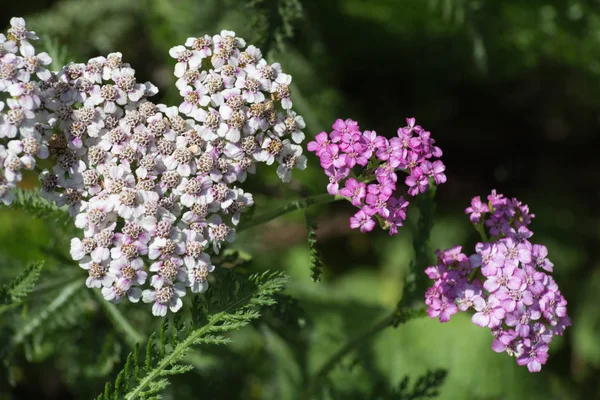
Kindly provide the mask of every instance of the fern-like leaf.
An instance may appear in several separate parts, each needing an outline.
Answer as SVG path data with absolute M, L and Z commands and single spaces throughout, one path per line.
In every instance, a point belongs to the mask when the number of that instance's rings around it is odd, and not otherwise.
M 27 22 L 35 31 L 44 32 L 46 37 L 53 37 L 63 44 L 73 53 L 79 55 L 88 54 L 91 49 L 94 54 L 99 51 L 101 53 L 108 52 L 112 49 L 138 24 L 141 19 L 143 8 L 143 2 L 115 0 L 67 0 L 58 2 L 44 12 L 28 18 Z M 82 31 L 90 32 L 89 39 L 84 42 L 78 36 L 72 34 L 74 27 Z
M 314 282 L 318 282 L 321 280 L 322 270 L 322 260 L 321 255 L 319 251 L 316 246 L 317 242 L 317 238 L 316 231 L 318 226 L 315 220 L 311 217 L 306 210 L 304 214 L 305 216 L 306 226 L 308 234 L 309 259 L 310 263 L 311 277 Z
M 121 346 L 115 335 L 111 333 L 106 338 L 96 362 L 90 365 L 86 365 L 84 369 L 84 375 L 87 377 L 104 377 L 111 373 L 116 364 L 120 362 L 120 356 Z
M 293 35 L 295 23 L 303 17 L 303 10 L 302 5 L 299 0 L 250 0 L 246 4 L 253 14 L 251 21 L 252 30 L 255 32 L 254 42 L 258 43 L 264 55 L 268 55 L 271 50 L 281 51 L 284 47 L 285 40 L 290 39 Z
M 43 198 L 36 191 L 17 188 L 15 191 L 15 199 L 11 206 L 13 208 L 22 210 L 34 217 L 57 221 L 65 225 L 71 221 L 71 219 L 66 208 L 64 207 L 59 207 Z
M 82 281 L 77 281 L 65 287 L 61 293 L 35 315 L 27 318 L 26 322 L 18 328 L 12 340 L 12 345 L 17 345 L 22 343 L 24 339 L 42 327 L 45 329 L 53 328 L 59 326 L 64 326 L 69 323 L 73 322 L 75 312 L 74 308 L 81 309 L 84 302 L 78 301 L 73 301 L 73 299 L 81 290 L 84 286 Z
M 8 284 L 0 288 L 0 305 L 11 305 L 20 303 L 25 296 L 32 291 L 34 286 L 36 283 L 41 271 L 43 264 L 43 260 L 30 265 Z M 0 308 L 0 313 L 2 312 L 2 308 Z
M 62 67 L 68 64 L 69 61 L 77 58 L 69 53 L 67 46 L 61 44 L 58 39 L 54 38 L 49 38 L 42 43 L 44 50 L 49 54 L 52 59 L 51 69 L 54 71 L 58 71 L 62 69 Z
M 216 345 L 229 343 L 229 339 L 223 336 L 222 333 L 239 329 L 247 325 L 252 321 L 260 317 L 259 309 L 264 306 L 269 306 L 275 303 L 274 296 L 283 289 L 287 279 L 282 273 L 273 273 L 267 272 L 260 274 L 253 274 L 246 281 L 254 286 L 254 290 L 250 292 L 241 291 L 237 297 L 223 310 L 207 317 L 205 325 L 198 327 L 190 327 L 185 329 L 183 324 L 174 319 L 173 323 L 168 325 L 165 319 L 158 335 L 153 334 L 147 342 L 144 363 L 140 363 L 139 346 L 135 347 L 133 352 L 129 355 L 123 370 L 119 373 L 114 385 L 107 384 L 104 394 L 100 395 L 96 400 L 124 399 L 128 400 L 139 399 L 155 399 L 160 398 L 160 392 L 169 385 L 168 377 L 190 371 L 194 366 L 181 364 L 182 358 L 196 346 L 209 344 Z M 169 329 L 173 338 L 171 342 L 167 343 Z M 134 374 L 130 374 L 133 368 Z
M 37 311 L 16 323 L 12 328 L 12 335 L 0 344 L 0 359 L 8 360 L 11 353 L 19 346 L 27 343 L 27 339 L 37 334 L 47 334 L 55 330 L 68 328 L 76 324 L 82 313 L 86 308 L 87 303 L 85 299 L 88 295 L 87 291 L 81 290 L 84 286 L 84 282 L 80 280 L 68 285 L 49 303 Z
M 438 369 L 431 371 L 427 371 L 424 375 L 419 377 L 409 389 L 409 377 L 407 376 L 401 381 L 397 389 L 393 393 L 395 399 L 407 400 L 430 399 L 437 397 L 439 393 L 438 390 L 443 384 L 447 375 L 447 371 L 442 369 Z
M 250 254 L 238 249 L 226 248 L 220 254 L 216 255 L 212 258 L 214 264 L 222 268 L 230 269 L 247 265 L 251 262 L 252 258 Z

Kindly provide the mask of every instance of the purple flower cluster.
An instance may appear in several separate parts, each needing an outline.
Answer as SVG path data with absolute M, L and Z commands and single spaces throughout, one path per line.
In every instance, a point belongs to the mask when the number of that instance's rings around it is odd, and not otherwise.
M 522 366 L 527 365 L 530 372 L 539 372 L 548 359 L 548 346 L 554 335 L 562 335 L 566 327 L 572 325 L 566 310 L 567 300 L 562 296 L 557 284 L 549 274 L 553 269 L 553 265 L 547 258 L 548 252 L 545 246 L 531 243 L 528 239 L 534 234 L 528 227 L 534 215 L 529 212 L 528 206 L 515 199 L 509 199 L 493 191 L 483 204 L 479 196 L 472 199 L 471 207 L 465 209 L 473 223 L 484 225 L 493 239 L 476 244 L 475 254 L 468 256 L 462 252 L 461 246 L 437 252 L 438 260 L 437 264 L 426 269 L 425 273 L 435 282 L 425 295 L 429 316 L 444 322 L 449 321 L 451 316 L 459 311 L 475 310 L 471 320 L 478 326 L 491 328 L 493 338 L 492 349 L 497 352 L 506 352 L 511 356 L 515 356 L 518 364 Z
M 322 132 L 317 135 L 314 141 L 308 143 L 308 150 L 316 153 L 330 182 L 326 188 L 331 195 L 338 195 L 348 198 L 352 204 L 360 209 L 350 220 L 350 224 L 353 229 L 359 228 L 362 233 L 371 231 L 375 225 L 374 217 L 379 219 L 393 236 L 406 218 L 406 212 L 409 202 L 400 194 L 397 186 L 398 178 L 396 171 L 401 170 L 409 174 L 405 179 L 408 195 L 415 196 L 428 190 L 432 180 L 437 185 L 446 182 L 445 166 L 438 158 L 442 156 L 442 151 L 431 137 L 430 132 L 415 124 L 415 118 L 407 118 L 407 126 L 398 129 L 396 137 L 390 139 L 377 135 L 375 131 L 361 131 L 356 121 L 339 119 L 333 124 L 331 133 Z M 362 174 L 364 179 L 349 177 L 356 166 L 367 168 Z

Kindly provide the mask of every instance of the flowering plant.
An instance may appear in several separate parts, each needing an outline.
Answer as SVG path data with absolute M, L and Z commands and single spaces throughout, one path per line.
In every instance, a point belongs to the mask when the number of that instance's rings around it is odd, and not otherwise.
M 474 324 L 491 329 L 493 337 L 492 349 L 496 352 L 505 352 L 514 357 L 519 365 L 526 365 L 530 372 L 539 372 L 548 359 L 548 346 L 554 335 L 561 335 L 571 322 L 566 313 L 567 300 L 562 296 L 557 284 L 549 274 L 553 269 L 553 264 L 547 259 L 548 251 L 545 246 L 531 243 L 528 239 L 534 234 L 528 227 L 534 215 L 529 212 L 529 207 L 514 198 L 508 199 L 494 190 L 487 198 L 487 203 L 482 202 L 480 196 L 474 197 L 470 206 L 465 211 L 481 233 L 484 241 L 476 245 L 474 254 L 468 256 L 462 252 L 462 245 L 443 251 L 437 251 L 438 264 L 428 267 L 424 272 L 435 282 L 425 295 L 429 316 L 439 318 L 440 322 L 448 322 L 451 316 L 459 311 L 475 310 L 472 319 Z
M 330 132 L 320 132 L 305 147 L 319 159 L 322 172 L 328 179 L 327 193 L 306 197 L 265 212 L 253 212 L 261 202 L 250 182 L 252 174 L 263 178 L 270 165 L 281 182 L 297 191 L 298 183 L 292 181 L 293 171 L 307 169 L 307 157 L 302 153 L 307 124 L 294 108 L 292 76 L 284 72 L 283 66 L 229 30 L 189 39 L 170 49 L 179 104 L 171 105 L 155 102 L 158 86 L 140 80 L 121 52 L 94 57 L 84 63 L 70 62 L 54 70 L 49 53 L 35 51 L 37 35 L 28 29 L 24 18 L 12 18 L 6 35 L 0 35 L 0 204 L 66 223 L 67 245 L 57 238 L 57 248 L 47 254 L 60 262 L 65 271 L 57 286 L 62 291 L 34 317 L 9 328 L 16 332 L 0 351 L 10 365 L 19 346 L 26 347 L 43 321 L 63 306 L 80 307 L 94 296 L 93 304 L 103 310 L 128 349 L 121 369 L 98 399 L 154 399 L 169 383 L 169 376 L 183 374 L 202 362 L 186 358 L 197 346 L 228 343 L 226 334 L 256 322 L 263 307 L 273 307 L 266 317 L 275 327 L 293 320 L 293 330 L 300 331 L 306 322 L 292 295 L 282 294 L 288 278 L 281 272 L 242 270 L 250 257 L 234 245 L 238 233 L 301 208 L 305 213 L 313 280 L 318 281 L 325 264 L 317 240 L 317 223 L 307 209 L 343 199 L 359 210 L 343 219 L 366 235 L 378 224 L 392 236 L 402 235 L 401 226 L 411 225 L 416 258 L 401 282 L 402 297 L 387 315 L 337 350 L 303 383 L 302 396 L 307 399 L 324 393 L 328 375 L 343 358 L 387 327 L 395 327 L 426 314 L 447 323 L 459 310 L 472 313 L 472 323 L 491 329 L 493 351 L 516 357 L 517 364 L 537 373 L 548 360 L 549 344 L 572 324 L 566 310 L 567 301 L 550 275 L 553 269 L 546 246 L 530 243 L 532 215 L 527 205 L 492 191 L 485 202 L 475 196 L 466 212 L 482 238 L 471 253 L 459 245 L 437 253 L 437 264 L 427 267 L 436 187 L 447 182 L 441 150 L 429 132 L 409 117 L 392 138 L 361 129 L 354 119 L 336 119 Z M 34 263 L 0 289 L 0 315 L 21 305 L 35 288 L 43 262 Z M 125 311 L 144 307 L 147 311 L 146 326 L 159 321 L 160 329 L 148 337 L 139 330 L 140 321 L 127 319 Z M 446 377 L 444 371 L 427 372 L 424 390 L 417 384 L 414 392 L 430 398 Z M 36 173 L 40 190 L 27 190 L 21 187 L 25 175 Z M 425 293 L 424 306 L 418 277 L 425 275 L 435 283 Z M 77 321 L 79 309 L 66 319 Z
M 243 211 L 253 205 L 253 196 L 233 184 L 244 182 L 248 173 L 256 173 L 256 162 L 278 163 L 277 173 L 284 182 L 290 181 L 292 169 L 305 169 L 306 160 L 298 143 L 303 140 L 304 119 L 291 110 L 290 88 L 291 77 L 283 73 L 279 63 L 268 64 L 255 46 L 249 46 L 232 31 L 224 31 L 214 37 L 188 38 L 186 45 L 173 47 L 169 54 L 176 59 L 175 74 L 183 101 L 178 107 L 155 104 L 148 99 L 158 92 L 152 83 L 137 83 L 134 70 L 122 60 L 121 52 L 91 59 L 85 64 L 71 63 L 55 74 L 42 67 L 51 61 L 45 52 L 36 57 L 29 39 L 38 37 L 27 30 L 24 19 L 13 17 L 7 38 L 2 36 L 4 48 L 2 86 L 12 97 L 6 101 L 10 108 L 2 117 L 1 130 L 9 143 L 0 146 L 5 184 L 1 192 L 4 203 L 10 204 L 13 196 L 8 188 L 20 179 L 20 168 L 34 169 L 36 157 L 50 158 L 54 165 L 40 173 L 42 197 L 67 208 L 84 237 L 71 239 L 71 255 L 89 275 L 85 284 L 91 288 L 101 288 L 104 299 L 117 303 L 125 299 L 153 303 L 153 315 L 165 316 L 168 309 L 177 312 L 188 289 L 196 294 L 208 289 L 207 275 L 214 270 L 207 248 L 218 254 L 223 242 L 235 240 L 235 228 Z M 29 79 L 36 72 L 41 82 Z M 23 140 L 12 140 L 18 133 Z M 140 288 L 149 283 L 149 290 Z

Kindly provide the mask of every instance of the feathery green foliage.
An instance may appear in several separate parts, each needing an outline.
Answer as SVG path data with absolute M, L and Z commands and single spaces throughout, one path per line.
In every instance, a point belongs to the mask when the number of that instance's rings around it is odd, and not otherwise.
M 252 260 L 252 256 L 244 251 L 237 249 L 230 248 L 226 248 L 217 255 L 212 258 L 214 264 L 222 268 L 230 269 L 244 266 L 249 264 Z
M 59 207 L 41 197 L 37 191 L 18 188 L 15 191 L 15 199 L 11 207 L 15 209 L 19 209 L 24 211 L 30 215 L 35 217 L 58 222 L 65 225 L 71 221 L 71 219 L 67 211 L 66 207 Z
M 0 288 L 0 313 L 2 313 L 3 309 L 2 305 L 6 306 L 20 303 L 27 294 L 31 292 L 37 281 L 44 263 L 43 261 L 38 261 L 30 265 L 8 284 L 4 285 Z M 6 268 L 9 266 L 3 266 Z
M 51 39 L 44 40 L 42 44 L 45 51 L 49 54 L 52 59 L 52 63 L 50 66 L 53 71 L 59 71 L 63 66 L 68 64 L 72 60 L 76 58 L 70 54 L 67 46 L 61 44 L 59 40 L 55 38 L 49 38 Z
M 314 218 L 310 216 L 306 209 L 304 213 L 308 235 L 309 259 L 311 273 L 311 277 L 314 282 L 318 282 L 321 280 L 322 268 L 323 264 L 322 263 L 321 255 L 319 251 L 316 246 L 317 242 L 316 229 L 317 231 L 318 226 Z
M 77 324 L 88 304 L 86 300 L 90 296 L 86 290 L 81 290 L 85 287 L 83 281 L 79 280 L 65 286 L 52 301 L 40 308 L 36 308 L 33 313 L 23 313 L 19 316 L 14 315 L 4 321 L 8 324 L 5 338 L 0 346 L 0 356 L 7 365 L 11 364 L 15 352 L 21 345 L 25 345 L 25 353 L 28 358 L 35 358 L 34 353 L 39 353 L 39 341 L 42 335 L 50 335 L 53 331 L 65 330 Z M 28 341 L 33 338 L 33 345 Z
M 424 307 L 408 308 L 402 309 L 398 307 L 392 315 L 390 319 L 390 325 L 396 328 L 400 325 L 405 323 L 413 319 L 423 317 L 427 315 L 426 308 Z
M 85 376 L 94 378 L 107 376 L 120 361 L 121 346 L 115 334 L 108 334 L 99 353 L 100 353 L 95 363 L 90 365 L 86 365 L 83 372 Z
M 439 389 L 443 384 L 447 375 L 447 371 L 440 369 L 435 369 L 437 370 L 428 371 L 422 376 L 420 376 L 409 389 L 409 384 L 410 380 L 407 375 L 400 383 L 394 393 L 394 399 L 403 400 L 408 400 L 429 399 L 437 397 L 439 393 Z
M 168 377 L 185 373 L 195 368 L 191 365 L 179 364 L 184 356 L 197 345 L 216 345 L 225 344 L 230 341 L 223 333 L 240 329 L 259 317 L 259 308 L 275 304 L 274 296 L 284 288 L 287 278 L 281 273 L 272 273 L 268 271 L 260 274 L 254 274 L 247 278 L 246 286 L 255 286 L 253 291 L 238 290 L 238 297 L 220 312 L 206 316 L 206 323 L 202 326 L 187 325 L 175 320 L 169 327 L 164 320 L 158 337 L 155 332 L 147 342 L 143 365 L 140 360 L 138 345 L 129 355 L 124 368 L 118 375 L 114 384 L 107 383 L 104 393 L 96 399 L 100 400 L 119 399 L 124 398 L 128 400 L 139 399 L 160 399 L 160 392 L 169 385 Z
M 18 326 L 12 339 L 12 346 L 20 345 L 29 336 L 40 329 L 43 330 L 53 329 L 67 325 L 75 324 L 80 312 L 85 306 L 85 300 L 76 296 L 84 296 L 87 298 L 87 291 L 82 290 L 85 286 L 83 280 L 79 280 L 64 287 L 58 296 L 53 299 L 49 304 L 34 315 L 27 318 L 23 323 Z
M 508 70 L 512 72 L 515 66 L 521 67 L 549 59 L 580 68 L 597 75 L 600 71 L 597 60 L 600 43 L 595 37 L 589 40 L 590 36 L 587 32 L 595 32 L 600 21 L 597 3 L 592 0 L 573 0 L 558 2 L 539 1 L 523 2 L 513 1 L 493 2 L 478 0 L 429 0 L 428 7 L 434 20 L 441 20 L 449 29 L 463 34 L 470 42 L 474 62 L 479 71 L 488 73 L 496 67 L 491 61 L 502 58 L 498 54 L 510 49 L 521 54 Z M 503 28 L 507 34 L 497 35 L 498 28 Z
M 229 346 L 196 346 L 173 366 L 195 372 L 155 378 L 157 387 L 171 385 L 162 393 L 146 393 L 148 398 L 222 398 L 291 400 L 299 395 L 318 369 L 327 365 L 312 398 L 334 399 L 413 400 L 435 397 L 443 379 L 440 372 L 423 372 L 441 365 L 451 369 L 439 397 L 445 399 L 519 399 L 532 397 L 583 398 L 596 390 L 600 351 L 594 327 L 599 318 L 593 301 L 597 285 L 581 289 L 576 276 L 593 276 L 597 220 L 575 195 L 537 190 L 536 236 L 558 238 L 547 246 L 560 265 L 570 302 L 579 312 L 570 337 L 554 343 L 557 360 L 547 366 L 552 375 L 527 375 L 489 351 L 489 335 L 476 331 L 469 318 L 458 316 L 450 325 L 424 319 L 403 324 L 423 315 L 424 271 L 433 255 L 431 250 L 474 239 L 452 216 L 464 207 L 468 195 L 449 187 L 489 188 L 494 182 L 513 192 L 531 191 L 531 182 L 557 188 L 588 155 L 586 141 L 595 134 L 600 68 L 599 9 L 597 0 L 546 1 L 420 0 L 333 0 L 325 2 L 297 0 L 31 0 L 6 3 L 5 24 L 10 15 L 23 16 L 42 39 L 34 45 L 53 56 L 52 69 L 118 50 L 136 71 L 140 81 L 152 80 L 161 90 L 153 101 L 177 106 L 180 100 L 167 50 L 189 37 L 217 33 L 222 29 L 232 30 L 260 49 L 270 62 L 278 61 L 292 76 L 293 103 L 306 122 L 307 141 L 338 117 L 355 119 L 382 132 L 393 132 L 400 117 L 414 115 L 433 131 L 448 160 L 450 186 L 443 186 L 444 205 L 432 231 L 433 203 L 420 194 L 412 203 L 406 228 L 393 238 L 378 230 L 367 235 L 349 231 L 348 235 L 317 235 L 313 209 L 306 218 L 310 259 L 306 257 L 305 220 L 284 214 L 336 200 L 328 195 L 294 200 L 327 184 L 314 154 L 306 154 L 310 165 L 285 190 L 274 184 L 277 174 L 253 176 L 245 184 L 258 203 L 243 214 L 240 230 L 258 226 L 211 259 L 218 269 L 210 275 L 209 293 L 184 297 L 185 308 L 161 326 L 143 304 L 111 304 L 96 290 L 79 289 L 13 346 L 13 335 L 26 327 L 29 318 L 37 319 L 85 274 L 69 257 L 67 229 L 53 221 L 70 219 L 66 212 L 32 198 L 17 206 L 21 211 L 0 210 L 0 287 L 16 277 L 24 260 L 47 259 L 40 279 L 28 296 L 0 308 L 0 357 L 9 368 L 0 368 L 0 398 L 41 397 L 88 399 L 110 379 L 106 398 L 125 398 L 114 394 L 114 385 L 132 391 L 141 380 L 186 339 L 188 334 L 209 324 L 213 317 L 256 288 L 246 275 L 264 269 L 282 269 L 297 277 L 288 293 L 275 295 L 276 304 L 243 330 L 225 334 Z M 521 155 L 543 150 L 544 156 L 507 160 L 499 153 L 489 157 L 489 149 L 507 141 L 518 141 Z M 446 343 L 458 337 L 473 350 L 475 359 Z M 322 269 L 331 278 L 316 286 L 307 279 L 307 266 L 317 279 Z M 338 220 L 325 213 L 317 216 L 321 227 Z M 474 159 L 457 159 L 466 142 Z M 483 141 L 479 128 L 490 120 L 495 121 Z M 148 363 L 144 358 L 150 333 L 155 330 Z M 36 185 L 34 173 L 26 173 L 23 186 Z M 485 176 L 469 167 L 474 163 L 495 174 Z M 115 374 L 129 362 L 129 380 Z M 405 279 L 402 302 L 392 310 Z M 559 157 L 567 168 L 551 168 Z M 534 174 L 517 174 L 521 170 L 538 171 Z M 1 352 L 8 343 L 10 358 Z M 577 235 L 569 234 L 577 221 Z M 416 256 L 407 269 L 412 250 Z M 257 227 L 278 217 L 278 222 Z M 10 367 L 13 378 L 4 379 Z
M 76 54 L 89 55 L 90 51 L 110 52 L 116 50 L 116 44 L 123 40 L 139 22 L 139 17 L 142 13 L 145 1 L 98 0 L 67 0 L 56 3 L 54 7 L 42 14 L 28 18 L 28 25 L 38 32 L 43 32 L 44 37 L 52 37 L 64 44 L 68 45 L 68 49 Z M 77 34 L 73 35 L 74 31 L 86 32 L 86 36 L 92 43 L 93 47 L 88 49 Z
M 303 16 L 303 12 L 302 5 L 299 0 L 251 0 L 246 3 L 246 6 L 253 11 L 253 17 L 251 21 L 251 28 L 255 35 L 254 40 L 262 50 L 264 55 L 268 55 L 271 50 L 282 51 L 286 40 L 292 37 L 294 32 L 294 24 L 298 22 Z
M 355 390 L 350 392 L 341 390 L 331 389 L 331 398 L 337 399 L 354 400 L 361 400 L 367 398 L 371 400 L 423 400 L 432 399 L 438 397 L 440 388 L 444 383 L 447 375 L 447 371 L 442 369 L 434 369 L 426 372 L 411 383 L 411 378 L 407 375 L 396 385 L 392 386 L 387 382 L 383 381 L 378 382 L 374 389 L 367 393 Z
M 329 373 L 350 353 L 358 350 L 373 339 L 373 337 L 385 329 L 391 326 L 396 327 L 409 321 L 427 315 L 424 307 L 412 309 L 403 309 L 397 308 L 389 315 L 371 326 L 359 335 L 353 338 L 342 346 L 322 365 L 314 376 L 310 380 L 305 390 L 305 398 L 311 398 L 315 394 L 319 393 Z

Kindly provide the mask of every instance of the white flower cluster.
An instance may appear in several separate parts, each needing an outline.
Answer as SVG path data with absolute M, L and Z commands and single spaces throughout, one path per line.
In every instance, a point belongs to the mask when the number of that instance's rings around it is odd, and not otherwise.
M 292 111 L 288 85 L 292 78 L 282 73 L 279 64 L 268 65 L 260 56 L 260 51 L 251 45 L 242 53 L 243 41 L 227 30 L 220 35 L 187 40 L 194 50 L 179 46 L 170 51 L 179 58 L 175 71 L 184 101 L 178 108 L 155 104 L 148 99 L 158 91 L 151 83 L 138 83 L 133 69 L 123 61 L 120 52 L 91 59 L 85 64 L 70 63 L 57 73 L 48 74 L 38 89 L 44 95 L 33 115 L 38 125 L 30 131 L 38 135 L 54 166 L 40 173 L 42 195 L 47 199 L 68 207 L 77 227 L 83 230 L 83 237 L 71 240 L 71 256 L 88 272 L 87 287 L 101 289 L 104 298 L 115 303 L 125 300 L 153 303 L 152 312 L 159 317 L 179 310 L 187 290 L 197 293 L 208 289 L 207 275 L 215 269 L 208 252 L 218 253 L 224 241 L 233 241 L 241 212 L 253 204 L 253 196 L 232 184 L 246 180 L 247 173 L 254 173 L 258 162 L 279 162 L 278 175 L 288 182 L 293 168 L 304 169 L 306 162 L 301 146 L 284 138 L 287 134 L 297 143 L 302 142 L 304 121 Z M 212 70 L 202 70 L 203 62 L 212 55 Z
M 183 99 L 178 111 L 201 123 L 201 137 L 218 144 L 219 150 L 233 167 L 224 174 L 225 181 L 244 180 L 247 172 L 254 172 L 253 161 L 264 162 L 269 165 L 278 161 L 277 172 L 282 181 L 289 182 L 293 168 L 302 169 L 306 168 L 306 159 L 299 144 L 305 139 L 302 130 L 305 126 L 304 119 L 291 110 L 292 104 L 290 93 L 291 76 L 282 72 L 280 63 L 269 64 L 263 57 L 260 50 L 252 45 L 247 47 L 244 40 L 235 36 L 235 32 L 223 30 L 219 35 L 187 39 L 185 46 L 175 46 L 170 51 L 170 55 L 177 60 L 174 73 L 178 79 L 176 84 Z
M 34 47 L 29 41 L 38 39 L 34 32 L 27 31 L 25 20 L 21 18 L 12 18 L 7 35 L 0 34 L 0 204 L 9 205 L 15 199 L 12 190 L 22 178 L 22 169 L 33 170 L 36 165 L 36 159 L 42 159 L 48 157 L 48 149 L 45 145 L 41 135 L 36 129 L 40 120 L 36 114 L 42 103 L 43 95 L 39 84 L 49 79 L 52 74 L 44 67 L 52 62 L 51 58 L 45 53 L 36 54 Z

